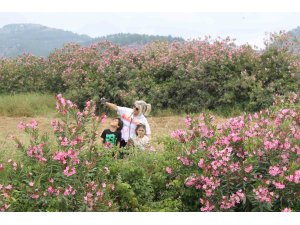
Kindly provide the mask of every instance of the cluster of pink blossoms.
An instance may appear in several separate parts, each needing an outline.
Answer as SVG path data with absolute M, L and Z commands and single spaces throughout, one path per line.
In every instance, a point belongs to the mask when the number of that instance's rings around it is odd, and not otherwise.
M 23 129 L 29 128 L 35 130 L 38 128 L 38 122 L 35 120 L 31 120 L 29 123 L 25 124 L 24 122 L 20 122 L 18 125 L 18 128 L 21 130 L 25 130 Z
M 68 113 L 66 112 L 70 109 L 76 109 L 78 108 L 76 104 L 73 103 L 69 100 L 65 100 L 62 96 L 62 94 L 58 94 L 56 97 L 56 109 L 64 115 Z
M 73 175 L 76 174 L 76 169 L 75 167 L 71 167 L 71 165 L 76 165 L 80 163 L 80 162 L 79 158 L 78 160 L 79 152 L 72 149 L 70 149 L 67 151 L 57 152 L 53 154 L 53 159 L 59 161 L 61 164 L 66 165 L 66 166 L 63 172 L 64 174 L 64 175 L 68 176 L 68 177 Z
M 28 156 L 36 159 L 41 162 L 47 162 L 47 160 L 44 156 L 43 147 L 44 149 L 45 143 L 40 143 L 39 145 L 35 146 L 29 146 L 28 151 L 27 149 L 27 154 Z
M 171 133 L 171 137 L 181 142 L 187 142 L 186 135 L 187 135 L 186 131 L 178 129 L 179 130 L 176 130 Z
M 223 196 L 222 197 L 222 201 L 220 205 L 220 208 L 223 209 L 229 209 L 240 203 L 240 202 L 245 200 L 245 194 L 241 191 L 243 190 L 240 190 L 235 193 L 231 195 L 229 196 L 231 197 Z
M 269 192 L 268 188 L 260 186 L 258 188 L 254 189 L 253 190 L 254 194 L 255 192 L 255 198 L 260 202 L 262 202 L 271 203 L 274 196 L 274 192 Z
M 5 186 L 1 184 L 0 185 L 0 212 L 3 212 L 7 210 L 10 206 L 9 201 L 8 201 L 10 198 L 10 193 L 13 189 L 13 186 L 10 184 L 9 184 Z

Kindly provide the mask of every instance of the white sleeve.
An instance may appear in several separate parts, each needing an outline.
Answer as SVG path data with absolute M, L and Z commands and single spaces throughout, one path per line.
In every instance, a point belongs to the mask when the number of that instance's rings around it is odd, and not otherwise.
M 131 113 L 132 109 L 125 107 L 123 107 L 117 106 L 117 114 L 121 116 L 124 114 L 129 113 Z

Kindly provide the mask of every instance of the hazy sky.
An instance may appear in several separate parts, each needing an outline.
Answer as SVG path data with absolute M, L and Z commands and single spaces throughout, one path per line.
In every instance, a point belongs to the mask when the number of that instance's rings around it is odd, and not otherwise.
M 300 26 L 300 12 L 281 12 L 277 13 L 273 12 L 258 12 L 254 13 L 248 12 L 216 12 L 212 13 L 206 12 L 184 12 L 180 13 L 170 12 L 101 12 L 97 13 L 93 12 L 78 13 L 72 12 L 59 13 L 39 12 L 34 13 L 24 12 L 17 12 L 13 13 L 7 12 L 0 12 L 0 28 L 7 24 L 16 23 L 34 23 L 56 28 L 72 31 L 81 34 L 86 34 L 92 37 L 100 36 L 117 33 L 131 33 L 178 36 L 186 39 L 199 37 L 203 37 L 210 34 L 214 38 L 218 36 L 224 38 L 227 36 L 237 39 L 236 44 L 248 43 L 259 47 L 263 47 L 263 39 L 266 37 L 265 32 L 278 32 L 281 30 L 290 30 Z
M 118 33 L 132 33 L 179 36 L 187 39 L 201 37 L 206 35 L 210 35 L 214 38 L 219 36 L 223 38 L 229 36 L 236 39 L 236 44 L 241 44 L 248 43 L 259 47 L 263 47 L 263 41 L 266 36 L 265 32 L 278 32 L 282 30 L 288 31 L 297 28 L 300 24 L 300 13 L 299 0 L 196 0 L 83 0 L 42 0 L 10 0 L 1 2 L 0 11 L 0 27 L 13 23 L 34 23 L 56 28 L 72 31 L 81 34 L 85 34 L 94 37 Z

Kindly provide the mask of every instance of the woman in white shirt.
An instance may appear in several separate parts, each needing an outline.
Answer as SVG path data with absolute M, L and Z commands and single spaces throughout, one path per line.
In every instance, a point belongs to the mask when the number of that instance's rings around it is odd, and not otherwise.
M 145 135 L 150 139 L 151 134 L 151 130 L 148 122 L 145 116 L 149 115 L 149 114 L 151 110 L 151 105 L 141 100 L 139 101 L 135 101 L 132 108 L 122 107 L 118 106 L 115 104 L 107 102 L 105 98 L 101 98 L 101 103 L 105 105 L 109 108 L 116 111 L 122 120 L 123 121 L 122 138 L 121 143 L 121 147 L 125 147 L 126 146 L 128 141 L 130 141 L 134 138 L 136 137 L 136 132 L 135 132 L 137 125 L 142 124 L 141 123 L 145 125 L 146 129 L 146 131 Z

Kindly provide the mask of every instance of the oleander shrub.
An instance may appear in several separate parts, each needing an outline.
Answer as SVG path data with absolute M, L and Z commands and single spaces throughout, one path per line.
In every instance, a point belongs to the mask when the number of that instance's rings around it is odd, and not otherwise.
M 190 174 L 186 178 L 184 185 L 198 191 L 201 195 L 200 199 L 200 211 L 299 211 L 300 203 L 300 191 L 299 187 L 300 177 L 300 141 L 300 126 L 299 122 L 300 110 L 296 94 L 291 94 L 287 101 L 278 96 L 273 106 L 269 108 L 253 114 L 247 114 L 229 119 L 225 124 L 214 124 L 214 116 L 202 114 L 198 116 L 186 118 L 187 129 L 174 131 L 172 135 L 177 141 L 176 149 L 181 150 L 178 159 Z

